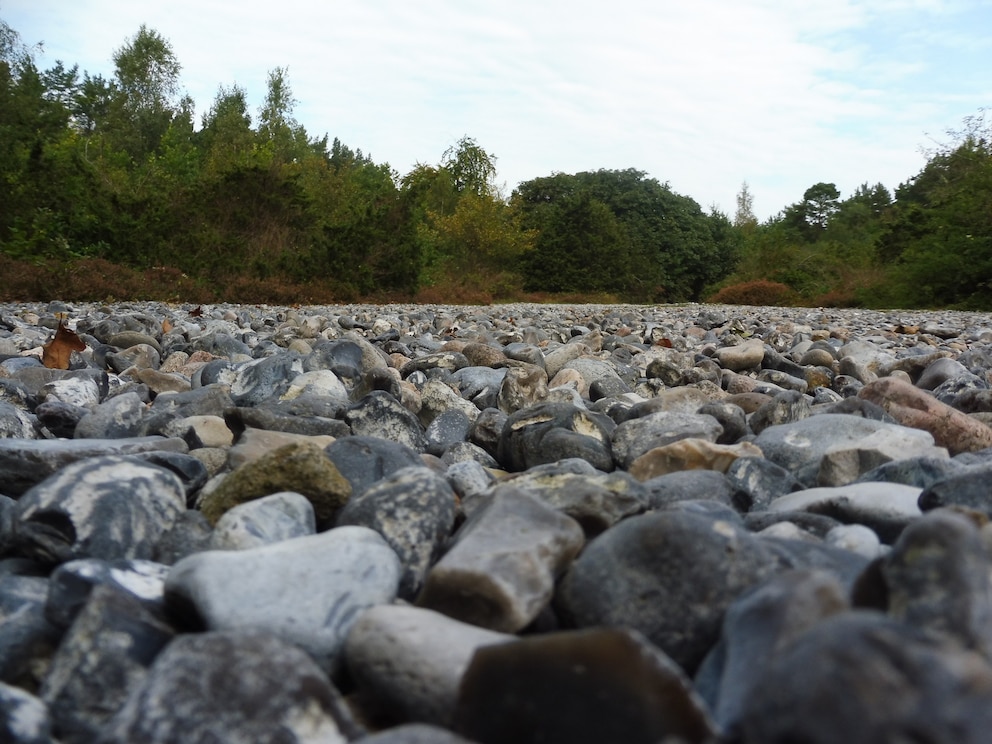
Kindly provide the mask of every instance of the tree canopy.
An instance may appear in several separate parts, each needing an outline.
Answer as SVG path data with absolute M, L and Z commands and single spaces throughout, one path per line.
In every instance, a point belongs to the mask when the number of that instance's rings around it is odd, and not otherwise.
M 983 110 L 928 153 L 926 167 L 893 190 L 867 182 L 845 197 L 833 182 L 815 182 L 775 217 L 759 224 L 749 183 L 743 182 L 732 220 L 634 168 L 551 174 L 519 183 L 508 196 L 498 179 L 497 156 L 467 134 L 405 175 L 338 139 L 311 135 L 295 118 L 296 101 L 287 67 L 271 69 L 260 110 L 251 112 L 245 87 L 221 83 L 201 122 L 193 121 L 194 103 L 183 90 L 181 65 L 169 41 L 145 25 L 113 51 L 114 73 L 108 80 L 61 62 L 43 71 L 15 30 L 0 19 L 0 286 L 11 296 L 43 295 L 86 262 L 106 262 L 90 275 L 95 297 L 121 286 L 105 278 L 109 272 L 168 272 L 182 279 L 183 291 L 245 300 L 261 296 L 354 298 L 384 296 L 469 301 L 585 295 L 635 302 L 702 301 L 747 282 L 773 282 L 777 295 L 808 303 L 992 308 L 992 129 Z M 140 291 L 160 291 L 161 281 L 151 281 Z

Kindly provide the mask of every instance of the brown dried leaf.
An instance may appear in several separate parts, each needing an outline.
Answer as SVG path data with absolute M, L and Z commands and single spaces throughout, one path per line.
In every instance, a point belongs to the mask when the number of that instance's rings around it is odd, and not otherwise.
M 44 346 L 42 359 L 44 367 L 56 369 L 68 369 L 72 351 L 81 351 L 86 348 L 86 344 L 75 332 L 68 328 L 64 320 L 61 318 L 54 339 Z
M 189 312 L 190 317 L 201 317 L 203 314 L 202 306 L 198 306 Z
M 163 334 L 167 334 L 173 329 L 173 325 L 168 318 L 164 318 L 162 322 L 162 330 Z

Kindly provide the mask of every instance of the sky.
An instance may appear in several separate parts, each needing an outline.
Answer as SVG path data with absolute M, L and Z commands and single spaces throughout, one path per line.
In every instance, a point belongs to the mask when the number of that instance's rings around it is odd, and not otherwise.
M 697 202 L 733 217 L 743 182 L 747 182 L 756 215 L 763 220 L 801 199 L 806 188 L 818 182 L 834 183 L 846 198 L 861 184 L 882 183 L 892 189 L 916 175 L 926 163 L 926 149 L 949 141 L 948 132 L 992 102 L 992 0 L 615 0 L 592 2 L 585 0 L 283 0 L 279 2 L 248 0 L 0 0 L 0 17 L 35 50 L 36 65 L 46 70 L 59 60 L 94 75 L 113 76 L 113 53 L 134 38 L 142 23 L 168 40 L 182 68 L 181 85 L 196 103 L 198 125 L 222 86 L 245 88 L 256 119 L 272 69 L 285 68 L 296 105 L 292 114 L 313 138 L 328 135 L 405 175 L 417 164 L 438 165 L 445 151 L 466 135 L 496 159 L 497 179 L 507 195 L 521 182 L 557 173 L 635 168 Z

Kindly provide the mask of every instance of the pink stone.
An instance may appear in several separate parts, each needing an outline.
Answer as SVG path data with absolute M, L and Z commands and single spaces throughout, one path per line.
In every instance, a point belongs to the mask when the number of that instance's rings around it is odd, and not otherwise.
M 866 385 L 859 393 L 859 397 L 883 407 L 899 424 L 927 431 L 933 436 L 936 444 L 947 448 L 952 455 L 981 450 L 992 446 L 992 428 L 978 420 L 939 401 L 929 393 L 897 378 L 885 377 Z

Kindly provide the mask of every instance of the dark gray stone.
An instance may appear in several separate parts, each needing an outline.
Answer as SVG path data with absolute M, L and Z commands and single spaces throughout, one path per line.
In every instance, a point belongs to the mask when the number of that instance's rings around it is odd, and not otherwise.
M 807 486 L 817 485 L 821 461 L 828 449 L 843 444 L 855 444 L 860 439 L 890 424 L 845 414 L 825 413 L 789 423 L 767 427 L 755 438 L 754 444 L 760 448 L 766 458 L 793 473 L 801 483 Z
M 463 353 L 451 351 L 439 351 L 433 353 L 429 353 L 408 362 L 400 368 L 401 377 L 406 378 L 415 371 L 427 372 L 436 369 L 452 372 L 472 365 Z
M 14 530 L 15 518 L 17 508 L 16 503 L 13 499 L 8 496 L 0 495 L 0 557 L 7 555 L 16 546 L 16 539 Z
M 230 395 L 235 404 L 239 406 L 252 406 L 280 396 L 288 390 L 294 378 L 303 373 L 302 359 L 296 355 L 285 353 L 238 365 L 236 376 L 231 386 Z
M 33 422 L 27 411 L 12 404 L 0 401 L 0 439 L 36 439 L 38 434 Z
M 343 421 L 335 418 L 343 409 L 342 405 L 312 396 L 302 396 L 289 401 L 265 402 L 255 407 L 236 407 L 228 409 L 224 412 L 225 422 L 237 438 L 246 428 L 253 428 L 312 436 L 327 435 L 337 437 L 343 437 L 351 434 L 351 428 Z
M 406 408 L 397 400 L 387 393 L 380 391 L 372 391 L 355 404 L 349 407 L 344 415 L 344 419 L 356 436 L 371 436 L 399 443 L 417 452 L 425 452 L 427 443 L 423 426 L 415 414 Z
M 48 580 L 42 577 L 10 575 L 0 575 L 0 681 L 21 687 L 29 691 L 37 689 L 41 680 L 37 676 L 47 665 L 62 635 L 62 631 L 45 618 L 45 606 L 48 590 Z
M 666 740 L 700 744 L 712 741 L 717 733 L 704 704 L 692 689 L 691 683 L 678 666 L 637 632 L 629 629 L 593 629 L 538 635 L 512 643 L 481 647 L 475 654 L 464 677 L 455 716 L 454 730 L 484 744 L 538 744 L 543 742 L 652 744 Z
M 281 742 L 314 741 L 341 744 L 356 737 L 359 731 L 346 712 L 340 696 L 323 671 L 300 650 L 263 631 L 244 630 L 184 635 L 176 638 L 157 658 L 145 678 L 102 732 L 98 744 L 177 744 L 210 744 L 214 742 Z
M 334 372 L 348 388 L 354 388 L 358 383 L 363 371 L 363 354 L 362 349 L 356 342 L 346 339 L 337 339 L 326 341 L 321 341 L 314 346 L 312 352 L 303 359 L 303 368 L 305 372 L 320 370 L 328 370 Z
M 921 456 L 891 461 L 878 466 L 860 476 L 857 482 L 879 481 L 907 485 L 925 489 L 962 472 L 964 465 L 955 459 Z
M 123 393 L 106 400 L 80 419 L 74 430 L 74 439 L 120 439 L 141 436 L 146 433 L 144 420 L 146 412 L 145 403 L 137 393 Z
M 173 393 L 162 393 L 156 396 L 151 409 L 152 414 L 169 413 L 180 419 L 196 415 L 203 415 L 224 416 L 225 412 L 235 406 L 230 394 L 229 387 L 223 384 L 208 384 L 185 392 Z
M 466 442 L 472 425 L 465 413 L 456 409 L 449 409 L 436 416 L 427 427 L 425 434 L 427 453 L 440 457 L 452 445 L 459 442 Z
M 185 491 L 179 478 L 166 469 L 126 456 L 105 456 L 86 459 L 66 466 L 22 495 L 18 501 L 15 530 L 21 554 L 52 564 L 88 557 L 109 560 L 140 558 L 149 560 L 154 554 L 156 543 L 186 508 Z
M 124 455 L 161 450 L 168 452 L 186 452 L 188 448 L 183 440 L 153 436 L 124 439 L 46 439 L 17 440 L 0 439 L 0 482 L 4 493 L 10 496 L 19 496 L 33 486 L 59 470 L 76 461 L 101 455 Z
M 992 516 L 992 490 L 989 483 L 992 478 L 992 461 L 963 466 L 958 464 L 956 468 L 944 478 L 930 484 L 924 488 L 919 498 L 919 505 L 922 510 L 929 511 L 940 507 L 951 506 L 965 507 Z
M 744 744 L 834 744 L 874 744 L 878 742 L 915 741 L 937 744 L 978 744 L 987 741 L 992 724 L 992 669 L 978 654 L 949 648 L 914 629 L 875 613 L 845 612 L 823 620 L 774 655 L 741 712 L 738 741 Z
M 496 408 L 499 390 L 506 375 L 506 368 L 493 368 L 472 366 L 458 370 L 453 373 L 453 377 L 463 398 L 471 401 L 481 410 L 488 408 Z
M 805 539 L 794 539 L 786 537 L 764 536 L 761 538 L 778 557 L 781 565 L 796 569 L 820 570 L 829 573 L 838 579 L 846 588 L 852 588 L 866 568 L 870 559 L 863 555 L 828 543 Z
M 153 560 L 162 564 L 171 565 L 188 555 L 208 549 L 211 540 L 213 527 L 207 518 L 198 509 L 188 509 L 179 515 L 171 527 L 163 533 L 156 545 Z
M 824 618 L 849 609 L 845 589 L 834 576 L 821 571 L 795 570 L 777 575 L 745 593 L 729 606 L 723 620 L 720 641 L 706 658 L 696 677 L 696 686 L 710 707 L 717 722 L 725 732 L 734 732 L 747 699 L 761 682 L 763 673 L 779 650 Z
M 185 492 L 187 505 L 191 506 L 195 503 L 198 492 L 206 483 L 209 477 L 209 473 L 205 465 L 198 459 L 190 455 L 177 452 L 151 451 L 128 455 L 134 458 L 163 468 L 175 474 L 182 483 Z
M 715 443 L 724 431 L 716 418 L 706 415 L 662 411 L 641 417 L 628 419 L 616 427 L 612 437 L 612 451 L 618 467 L 629 469 L 634 460 L 654 448 L 661 447 L 686 438 L 696 438 Z
M 89 413 L 89 409 L 57 400 L 48 400 L 37 406 L 34 413 L 40 424 L 46 428 L 55 436 L 61 438 L 73 438 L 79 421 Z
M 360 525 L 374 530 L 380 534 L 399 556 L 403 569 L 398 595 L 410 601 L 416 599 L 428 570 L 440 555 L 444 542 L 453 530 L 456 513 L 456 497 L 448 482 L 425 466 L 403 468 L 390 474 L 349 500 L 338 516 L 337 525 Z
M 966 377 L 975 377 L 965 366 L 955 359 L 944 357 L 935 360 L 928 364 L 915 382 L 916 386 L 926 390 L 933 391 L 941 385 L 949 380 Z
M 492 406 L 482 410 L 473 424 L 469 433 L 469 441 L 481 447 L 493 457 L 497 459 L 500 438 L 504 427 L 508 418 L 507 414 Z
M 734 506 L 743 512 L 764 509 L 777 497 L 799 490 L 803 487 L 789 471 L 767 459 L 758 457 L 742 457 L 737 459 L 727 468 L 726 477 L 734 490 L 732 499 Z
M 352 498 L 357 496 L 368 487 L 401 468 L 422 465 L 423 461 L 417 453 L 409 447 L 399 443 L 371 436 L 353 436 L 339 439 L 325 448 L 325 453 L 339 471 L 352 484 Z
M 566 574 L 556 594 L 556 607 L 566 620 L 578 627 L 619 626 L 637 629 L 691 674 L 717 640 L 724 611 L 741 592 L 780 570 L 780 563 L 769 546 L 734 523 L 683 512 L 663 511 L 625 519 L 590 542 Z
M 64 629 L 70 626 L 94 590 L 100 586 L 107 586 L 120 593 L 129 595 L 142 604 L 147 611 L 164 618 L 164 582 L 169 568 L 162 564 L 144 560 L 110 561 L 95 559 L 81 559 L 62 564 L 53 571 L 49 579 L 48 597 L 45 606 L 45 616 L 55 626 Z
M 729 506 L 733 504 L 734 489 L 731 483 L 722 472 L 707 470 L 685 470 L 671 473 L 653 478 L 643 482 L 642 487 L 646 493 L 645 498 L 646 504 L 649 508 L 660 509 L 678 501 L 695 500 L 708 500 L 720 502 Z
M 777 394 L 769 401 L 761 405 L 749 418 L 749 424 L 752 431 L 756 434 L 760 434 L 768 427 L 793 423 L 809 417 L 811 413 L 811 408 L 808 400 L 803 393 L 795 390 L 787 390 Z
M 746 415 L 742 408 L 732 403 L 719 401 L 715 401 L 702 406 L 697 410 L 698 414 L 711 416 L 717 420 L 723 430 L 716 440 L 717 444 L 735 444 L 748 433 L 748 427 Z
M 610 471 L 614 469 L 611 440 L 615 424 L 607 416 L 579 408 L 572 403 L 540 403 L 518 411 L 508 417 L 500 436 L 497 459 L 509 471 L 522 471 L 534 466 L 572 457 L 583 458 L 599 470 Z
M 161 649 L 173 638 L 174 631 L 132 595 L 104 585 L 95 588 L 66 634 L 53 658 L 41 689 L 41 696 L 50 708 L 55 734 L 66 744 L 90 744 L 101 728 L 125 701 L 130 691 L 143 680 L 147 669 Z
M 543 368 L 545 367 L 545 361 L 543 352 L 539 347 L 533 344 L 523 343 L 510 343 L 503 347 L 503 352 L 508 358 Z
M 500 465 L 491 455 L 479 446 L 469 442 L 455 442 L 446 448 L 440 458 L 442 464 L 446 466 L 465 461 L 474 461 L 487 468 L 499 469 Z
M 784 522 L 794 524 L 802 530 L 823 539 L 831 530 L 845 524 L 834 518 L 819 514 L 795 511 L 787 512 L 754 511 L 747 513 L 744 517 L 744 523 L 748 530 L 755 532 L 759 532 L 773 525 Z
M 889 614 L 910 627 L 929 630 L 949 636 L 966 648 L 973 649 L 992 659 L 992 589 L 988 580 L 992 566 L 978 530 L 970 520 L 958 514 L 942 510 L 927 515 L 906 528 L 888 554 L 881 561 L 880 570 L 886 584 Z

